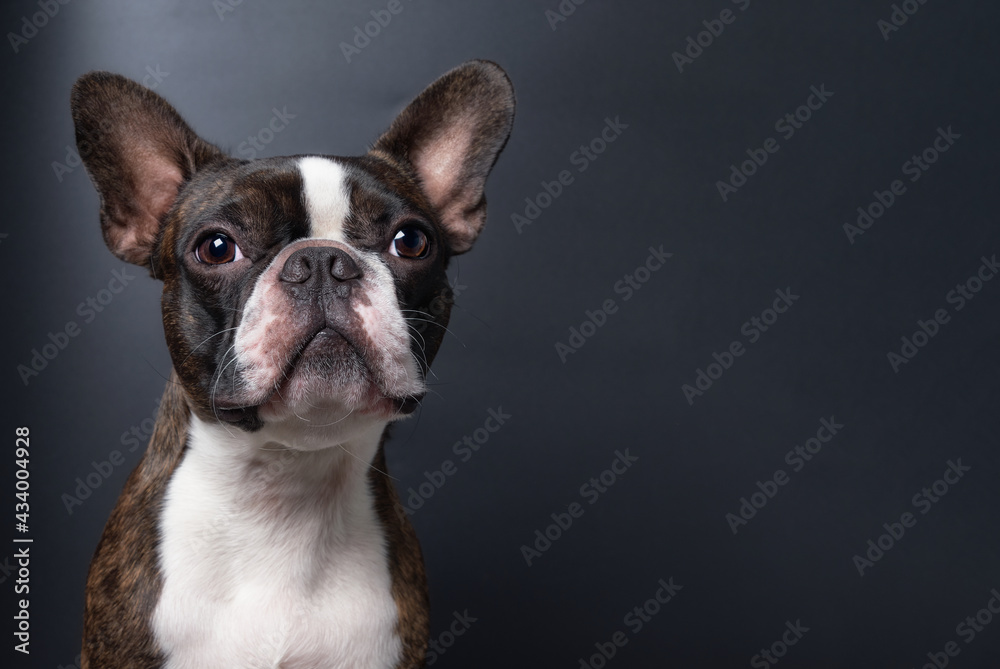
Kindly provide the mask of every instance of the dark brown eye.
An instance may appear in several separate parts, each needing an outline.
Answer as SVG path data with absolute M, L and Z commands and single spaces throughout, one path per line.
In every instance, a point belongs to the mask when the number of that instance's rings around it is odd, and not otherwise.
M 405 226 L 398 231 L 390 245 L 389 253 L 402 258 L 417 259 L 426 257 L 430 247 L 430 243 L 426 234 L 421 230 L 414 226 Z
M 212 265 L 216 265 L 234 262 L 244 257 L 236 243 L 224 233 L 213 233 L 204 239 L 196 249 L 196 257 L 199 262 Z

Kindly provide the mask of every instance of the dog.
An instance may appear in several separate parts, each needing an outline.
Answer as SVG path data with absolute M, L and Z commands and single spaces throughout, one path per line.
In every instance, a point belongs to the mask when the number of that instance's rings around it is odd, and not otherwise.
M 99 195 L 102 235 L 112 253 L 162 281 L 163 328 L 173 366 L 148 448 L 123 488 L 92 559 L 87 580 L 82 658 L 83 669 L 231 667 L 332 668 L 410 668 L 424 666 L 429 633 L 429 598 L 420 546 L 387 473 L 383 446 L 392 423 L 414 412 L 426 390 L 425 377 L 441 343 L 453 298 L 445 275 L 450 257 L 468 251 L 486 222 L 485 182 L 511 133 L 515 104 L 512 84 L 498 64 L 472 60 L 444 74 L 413 99 L 363 157 L 305 155 L 247 160 L 233 158 L 199 137 L 163 98 L 127 78 L 106 72 L 86 73 L 73 86 L 71 105 L 78 148 Z

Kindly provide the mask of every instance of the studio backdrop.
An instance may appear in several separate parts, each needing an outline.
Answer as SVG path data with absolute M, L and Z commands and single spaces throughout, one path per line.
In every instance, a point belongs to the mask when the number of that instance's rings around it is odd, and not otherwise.
M 87 568 L 110 509 L 145 448 L 170 368 L 159 305 L 161 283 L 109 253 L 99 232 L 99 202 L 75 143 L 68 98 L 73 81 L 91 69 L 118 72 L 165 96 L 200 135 L 241 159 L 302 154 L 361 155 L 411 98 L 442 73 L 473 57 L 496 61 L 509 73 L 518 99 L 513 134 L 488 183 L 488 224 L 471 252 L 454 259 L 448 272 L 457 303 L 421 409 L 396 427 L 387 451 L 389 471 L 421 540 L 432 590 L 431 665 L 443 667 L 1000 667 L 1000 411 L 1000 227 L 997 214 L 997 4 L 970 0 L 776 3 L 746 0 L 692 2 L 357 0 L 332 3 L 207 0 L 176 2 L 26 0 L 3 5 L 3 211 L 0 227 L 0 276 L 3 298 L 3 525 L 0 564 L 5 642 L 16 666 L 62 669 L 78 666 Z

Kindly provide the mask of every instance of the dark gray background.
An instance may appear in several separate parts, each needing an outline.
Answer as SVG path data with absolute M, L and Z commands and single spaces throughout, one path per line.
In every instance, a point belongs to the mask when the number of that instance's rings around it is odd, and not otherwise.
M 607 667 L 746 666 L 797 620 L 810 629 L 780 662 L 782 667 L 919 667 L 952 640 L 962 649 L 952 667 L 1000 667 L 1000 620 L 966 643 L 955 628 L 1000 589 L 1000 535 L 997 531 L 1000 334 L 1000 281 L 991 281 L 959 312 L 945 295 L 1000 249 L 995 208 L 998 6 L 984 1 L 928 2 L 886 41 L 876 24 L 892 14 L 891 2 L 751 3 L 744 12 L 731 2 L 585 2 L 553 31 L 544 13 L 558 2 L 402 0 L 404 9 L 349 64 L 339 46 L 387 2 L 279 3 L 246 0 L 221 15 L 211 1 L 180 3 L 76 2 L 66 4 L 17 52 L 4 39 L 3 172 L 5 211 L 0 227 L 0 283 L 3 287 L 4 428 L 12 455 L 15 425 L 31 426 L 32 651 L 30 667 L 72 667 L 77 656 L 86 567 L 120 487 L 141 454 L 124 447 L 121 435 L 151 417 L 170 367 L 159 318 L 158 283 L 141 273 L 89 324 L 76 310 L 123 266 L 102 246 L 96 196 L 82 168 L 55 175 L 73 140 L 67 97 L 74 78 L 91 69 L 114 70 L 155 84 L 202 136 L 234 151 L 268 124 L 276 107 L 295 116 L 260 155 L 362 152 L 410 98 L 442 72 L 471 57 L 501 62 L 516 85 L 519 107 L 513 135 L 489 183 L 490 221 L 475 249 L 452 265 L 459 297 L 431 395 L 418 416 L 397 428 L 388 459 L 403 495 L 449 458 L 459 470 L 414 515 L 431 579 L 434 639 L 444 632 L 456 610 L 477 619 L 435 664 L 442 667 L 578 667 L 619 629 L 629 638 Z M 801 297 L 692 407 L 680 391 L 722 351 L 786 288 Z M 850 243 L 841 226 L 899 177 L 908 189 L 866 234 Z M 725 518 L 781 467 L 791 479 L 734 537 Z M 918 521 L 862 578 L 851 559 L 909 510 Z M 725 203 L 715 184 L 771 136 L 781 148 Z M 941 307 L 952 320 L 896 374 L 886 357 Z M 82 331 L 26 387 L 16 370 L 70 320 Z M 832 416 L 846 427 L 801 471 L 793 474 L 783 457 Z M 585 513 L 529 567 L 519 549 L 575 501 Z M 566 168 L 576 179 L 531 225 L 517 231 L 510 217 Z M 917 182 L 905 181 L 901 166 L 949 126 L 962 137 Z M 671 55 L 728 7 L 737 18 L 681 73 Z M 554 347 L 609 297 L 619 309 L 563 364 Z M 683 588 L 640 632 L 632 633 L 622 619 L 670 577 Z M 126 461 L 70 515 L 61 499 L 117 449 Z M 659 245 L 674 255 L 627 303 L 613 288 Z M 821 85 L 834 94 L 791 139 L 783 139 L 773 125 Z M 451 450 L 498 406 L 512 418 L 466 463 Z M 971 470 L 924 516 L 910 501 L 959 458 Z M 579 491 L 625 448 L 640 459 L 591 506 Z M 629 126 L 582 174 L 569 156 L 599 135 L 608 116 Z M 3 458 L 4 542 L 0 559 L 13 552 L 13 455 Z M 0 13 L 3 33 L 20 32 L 38 4 L 14 1 Z M 6 598 L 13 586 L 8 561 L 0 574 Z

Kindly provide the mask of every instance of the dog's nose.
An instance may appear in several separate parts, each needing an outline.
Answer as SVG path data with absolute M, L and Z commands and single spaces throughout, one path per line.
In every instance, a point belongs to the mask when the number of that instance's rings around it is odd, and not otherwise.
M 350 291 L 350 283 L 361 278 L 362 272 L 356 261 L 345 250 L 332 246 L 310 246 L 295 251 L 287 258 L 278 279 L 287 285 L 297 297 L 305 297 L 299 293 L 321 293 L 328 289 L 345 298 Z

